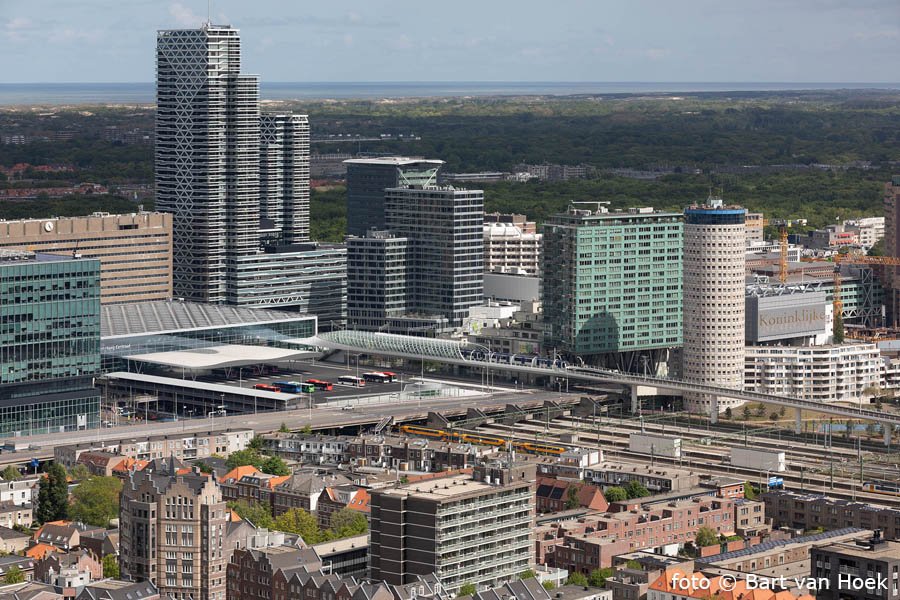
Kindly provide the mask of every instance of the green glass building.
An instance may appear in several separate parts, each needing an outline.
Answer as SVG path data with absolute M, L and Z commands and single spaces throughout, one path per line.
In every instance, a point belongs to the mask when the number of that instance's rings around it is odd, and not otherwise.
M 100 394 L 93 386 L 93 377 L 100 369 L 100 261 L 11 250 L 0 250 L 0 435 L 24 435 L 67 431 L 99 427 Z
M 563 354 L 579 356 L 587 362 L 629 370 L 656 370 L 660 362 L 666 359 L 666 351 L 682 346 L 682 272 L 683 216 L 679 213 L 655 212 L 651 209 L 634 209 L 621 213 L 612 213 L 601 207 L 597 211 L 576 209 L 552 216 L 544 225 L 542 269 L 543 275 L 542 301 L 546 333 L 547 348 Z

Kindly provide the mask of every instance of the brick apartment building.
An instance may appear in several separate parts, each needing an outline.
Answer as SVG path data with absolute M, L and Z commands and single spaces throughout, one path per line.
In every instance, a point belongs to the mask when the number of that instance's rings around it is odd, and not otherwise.
M 862 529 L 881 530 L 884 538 L 890 540 L 900 539 L 900 509 L 861 502 L 830 498 L 822 495 L 789 491 L 772 491 L 761 494 L 761 500 L 765 503 L 767 516 L 773 520 L 774 526 L 784 526 L 801 529 L 812 529 L 820 527 L 827 529 L 839 529 L 849 527 L 854 527 Z

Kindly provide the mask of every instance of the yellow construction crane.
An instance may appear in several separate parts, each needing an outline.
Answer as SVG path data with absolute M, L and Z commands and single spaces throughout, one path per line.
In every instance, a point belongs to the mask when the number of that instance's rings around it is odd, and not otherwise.
M 774 219 L 771 223 L 779 227 L 779 279 L 782 284 L 786 283 L 788 275 L 788 234 L 787 230 L 790 226 L 789 222 L 783 219 Z M 763 225 L 767 227 L 770 223 L 769 219 L 763 219 Z
M 900 266 L 900 258 L 884 256 L 850 255 L 852 254 L 836 254 L 831 260 L 810 258 L 803 259 L 804 262 L 834 262 L 833 277 L 834 282 L 833 299 L 834 314 L 837 319 L 842 313 L 843 304 L 841 298 L 841 272 L 840 268 L 841 264 L 862 265 L 873 265 Z

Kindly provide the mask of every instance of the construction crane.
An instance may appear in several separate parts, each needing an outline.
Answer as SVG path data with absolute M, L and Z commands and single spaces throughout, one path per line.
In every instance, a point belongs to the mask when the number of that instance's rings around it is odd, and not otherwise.
M 830 261 L 825 259 L 807 258 L 801 259 L 805 262 L 834 262 L 833 277 L 834 284 L 833 297 L 833 305 L 835 318 L 840 317 L 843 313 L 843 304 L 841 298 L 841 264 L 860 265 L 877 265 L 892 266 L 896 267 L 900 266 L 900 258 L 884 256 L 874 256 L 843 254 L 835 254 Z
M 779 280 L 782 284 L 786 283 L 788 275 L 788 234 L 787 230 L 790 226 L 790 222 L 783 219 L 775 219 L 770 222 L 779 228 Z M 763 219 L 763 225 L 767 227 L 770 223 L 769 219 Z

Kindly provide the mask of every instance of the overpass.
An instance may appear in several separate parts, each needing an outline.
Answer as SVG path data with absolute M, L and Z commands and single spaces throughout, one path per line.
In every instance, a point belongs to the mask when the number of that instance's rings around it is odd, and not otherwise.
M 809 410 L 845 419 L 857 419 L 880 423 L 883 429 L 885 445 L 890 445 L 892 429 L 900 424 L 900 416 L 864 408 L 855 409 L 784 396 L 724 387 L 678 379 L 623 373 L 611 370 L 571 365 L 559 359 L 544 359 L 530 356 L 502 355 L 478 345 L 457 341 L 363 331 L 342 330 L 324 333 L 304 342 L 324 348 L 418 360 L 428 360 L 456 365 L 586 381 L 618 384 L 631 389 L 631 412 L 639 412 L 637 386 L 644 386 L 684 393 L 689 392 L 712 396 L 710 416 L 714 424 L 718 416 L 718 396 L 794 409 L 795 413 L 795 432 L 800 433 L 802 429 L 802 410 Z

